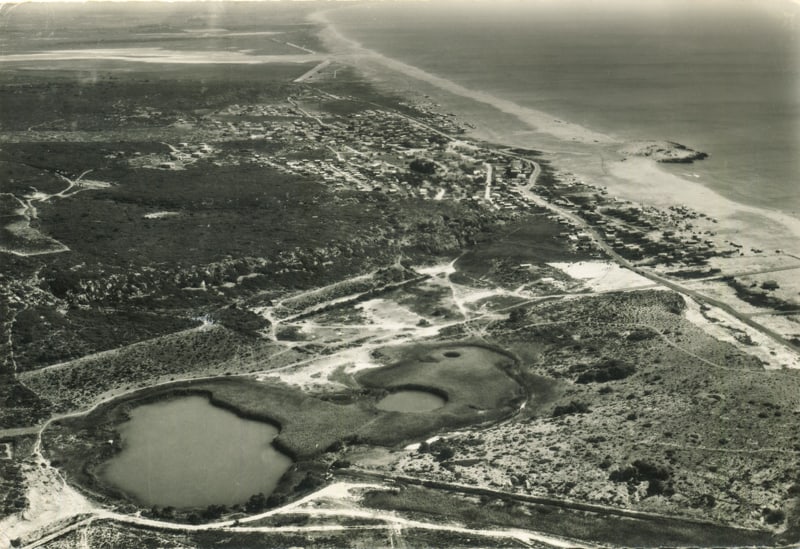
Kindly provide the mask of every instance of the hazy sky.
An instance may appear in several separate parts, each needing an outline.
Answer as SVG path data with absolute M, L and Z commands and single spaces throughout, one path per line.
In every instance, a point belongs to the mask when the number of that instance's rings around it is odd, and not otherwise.
M 302 3 L 315 2 L 321 4 L 377 3 L 406 4 L 412 9 L 414 4 L 420 3 L 451 6 L 455 4 L 467 4 L 472 11 L 484 9 L 493 11 L 504 10 L 536 10 L 536 12 L 558 14 L 562 17 L 574 12 L 584 16 L 588 13 L 595 13 L 606 19 L 629 19 L 632 15 L 648 17 L 654 19 L 673 16 L 677 13 L 685 12 L 686 8 L 712 15 L 717 11 L 732 15 L 738 12 L 751 13 L 754 8 L 778 17 L 791 28 L 800 30 L 800 0 L 0 0 L 0 19 L 14 10 L 15 4 L 36 3 L 143 2 L 251 2 L 286 3 Z
M 488 6 L 529 4 L 570 5 L 587 4 L 595 6 L 611 6 L 615 7 L 651 5 L 657 9 L 667 6 L 676 0 L 370 0 L 375 1 L 413 3 L 419 2 L 432 3 L 482 3 Z M 725 9 L 743 4 L 762 4 L 766 7 L 772 6 L 777 7 L 793 4 L 800 7 L 800 0 L 693 0 L 693 3 L 700 3 Z M 110 1 L 119 2 L 134 2 L 138 1 L 147 2 L 183 2 L 204 1 L 206 0 L 0 0 L 0 4 L 11 4 L 31 2 L 106 2 Z M 316 1 L 329 2 L 360 2 L 365 0 L 209 0 L 217 1 L 297 2 Z

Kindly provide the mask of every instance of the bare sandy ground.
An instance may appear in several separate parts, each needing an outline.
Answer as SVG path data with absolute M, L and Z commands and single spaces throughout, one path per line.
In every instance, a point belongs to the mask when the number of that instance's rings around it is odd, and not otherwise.
M 701 311 L 700 307 L 695 301 L 686 298 L 687 308 L 685 315 L 688 320 L 719 340 L 729 342 L 745 353 L 752 355 L 760 359 L 766 369 L 800 368 L 800 356 L 745 324 L 720 309 L 713 307 L 706 311 Z M 746 334 L 753 341 L 752 345 L 745 344 L 734 337 L 739 334 Z
M 29 488 L 27 494 L 29 505 L 24 512 L 10 516 L 0 521 L 0 548 L 9 546 L 12 540 L 33 535 L 37 532 L 52 528 L 53 524 L 67 520 L 79 514 L 92 512 L 95 508 L 87 499 L 67 484 L 55 468 L 45 464 L 30 462 L 25 465 L 24 475 Z
M 245 51 L 185 51 L 143 47 L 141 48 L 102 48 L 46 51 L 42 52 L 0 55 L 0 63 L 17 62 L 85 60 L 98 61 L 102 60 L 168 64 L 207 64 L 211 63 L 234 64 L 295 63 L 306 63 L 325 59 L 324 55 L 315 54 L 273 55 L 253 55 Z
M 629 290 L 639 288 L 643 289 L 657 287 L 652 281 L 614 263 L 609 261 L 582 261 L 570 263 L 548 263 L 548 265 L 557 268 L 572 278 L 582 281 L 585 286 L 596 292 L 623 290 Z

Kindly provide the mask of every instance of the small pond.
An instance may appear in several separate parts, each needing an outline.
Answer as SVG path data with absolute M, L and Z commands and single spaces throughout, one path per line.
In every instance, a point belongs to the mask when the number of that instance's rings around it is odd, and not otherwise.
M 261 492 L 268 495 L 291 464 L 290 458 L 278 451 L 271 443 L 279 429 L 267 423 L 244 419 L 227 410 L 214 406 L 204 396 L 188 396 L 136 407 L 130 413 L 130 420 L 118 426 L 124 449 L 104 465 L 100 473 L 101 478 L 146 505 L 170 506 L 178 508 L 204 507 L 210 504 L 232 504 L 245 502 L 251 495 Z
M 409 413 L 422 412 L 428 412 L 440 408 L 445 405 L 446 401 L 444 398 L 431 392 L 419 390 L 402 390 L 391 393 L 377 402 L 376 408 L 386 411 L 393 411 Z

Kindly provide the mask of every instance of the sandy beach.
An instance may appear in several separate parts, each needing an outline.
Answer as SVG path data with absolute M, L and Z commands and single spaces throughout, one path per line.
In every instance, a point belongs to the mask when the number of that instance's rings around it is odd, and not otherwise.
M 484 92 L 467 88 L 455 82 L 386 56 L 378 52 L 366 48 L 357 42 L 341 34 L 331 23 L 324 12 L 317 12 L 309 16 L 311 20 L 326 27 L 321 37 L 333 52 L 345 54 L 351 62 L 360 68 L 365 68 L 363 64 L 371 62 L 419 81 L 427 83 L 446 92 L 486 104 L 501 112 L 523 121 L 541 133 L 545 133 L 562 140 L 577 141 L 583 143 L 603 143 L 618 142 L 614 137 L 557 118 L 545 112 L 521 106 L 511 101 L 505 100 Z
M 608 175 L 598 177 L 596 181 L 607 187 L 611 194 L 636 202 L 641 202 L 658 207 L 665 207 L 682 204 L 716 218 L 718 222 L 716 228 L 717 236 L 735 240 L 747 246 L 770 250 L 780 249 L 795 254 L 800 253 L 800 220 L 782 212 L 762 209 L 744 204 L 740 204 L 726 198 L 699 183 L 677 176 L 666 171 L 653 161 L 645 158 L 630 158 L 626 160 L 607 163 Z

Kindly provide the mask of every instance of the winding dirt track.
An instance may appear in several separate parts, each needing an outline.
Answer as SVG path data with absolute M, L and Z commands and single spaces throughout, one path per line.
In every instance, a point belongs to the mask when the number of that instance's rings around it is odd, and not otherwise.
M 230 520 L 198 525 L 174 523 L 115 513 L 100 509 L 89 515 L 77 516 L 75 521 L 50 532 L 24 547 L 28 549 L 39 547 L 81 528 L 90 527 L 94 522 L 108 521 L 135 526 L 142 526 L 168 532 L 193 532 L 213 530 L 220 530 L 233 533 L 238 532 L 285 533 L 342 532 L 350 530 L 382 530 L 388 533 L 400 533 L 404 529 L 413 529 L 455 533 L 498 540 L 515 540 L 524 545 L 542 544 L 557 548 L 591 548 L 596 546 L 533 531 L 514 529 L 474 529 L 455 524 L 444 524 L 408 519 L 386 511 L 360 508 L 353 502 L 351 492 L 386 488 L 384 484 L 337 482 L 279 509 L 236 520 Z M 382 520 L 385 524 L 351 525 L 328 524 L 295 526 L 248 526 L 248 524 L 287 513 L 294 514 L 304 514 L 310 517 L 336 517 L 356 519 Z M 339 508 L 316 508 L 318 502 L 324 502 L 329 505 L 339 503 Z

